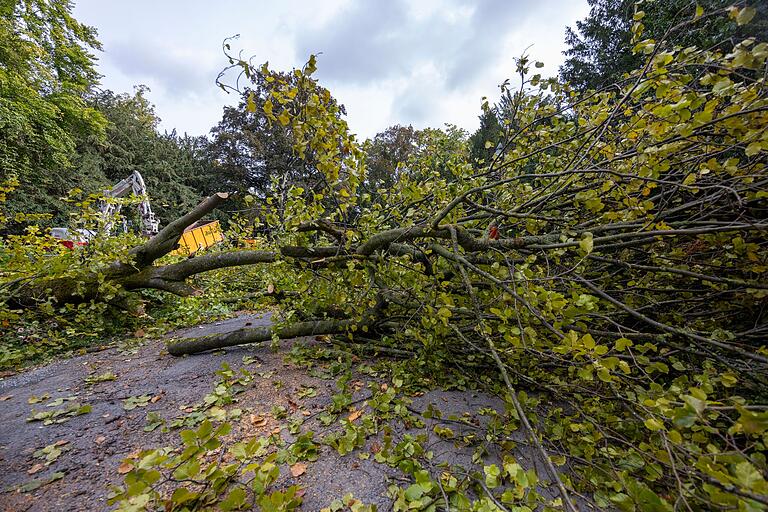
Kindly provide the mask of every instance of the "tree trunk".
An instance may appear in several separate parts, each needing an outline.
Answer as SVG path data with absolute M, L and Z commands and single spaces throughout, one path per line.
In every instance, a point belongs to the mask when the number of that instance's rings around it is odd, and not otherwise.
M 289 339 L 309 336 L 339 334 L 346 332 L 355 322 L 351 320 L 319 320 L 315 321 L 299 322 L 283 327 L 265 326 L 246 328 L 230 333 L 205 336 L 197 338 L 189 338 L 171 341 L 168 345 L 168 353 L 174 356 L 179 356 L 239 345 L 269 341 L 276 337 L 280 339 Z

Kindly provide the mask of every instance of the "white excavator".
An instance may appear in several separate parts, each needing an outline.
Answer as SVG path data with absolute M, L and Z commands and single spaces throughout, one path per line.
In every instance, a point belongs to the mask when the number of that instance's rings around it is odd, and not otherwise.
M 159 222 L 155 217 L 150 205 L 145 183 L 139 171 L 133 171 L 131 175 L 122 180 L 109 189 L 102 191 L 105 199 L 100 203 L 99 207 L 103 222 L 103 232 L 108 234 L 113 231 L 116 215 L 120 212 L 122 205 L 119 201 L 110 201 L 111 198 L 119 198 L 124 197 L 131 193 L 141 199 L 137 206 L 141 223 L 140 232 L 143 236 L 150 237 L 158 233 L 159 229 Z M 51 230 L 51 235 L 59 240 L 70 248 L 76 245 L 84 245 L 97 234 L 93 230 L 79 229 L 74 232 L 67 228 L 56 227 Z M 122 223 L 123 233 L 128 231 L 128 222 L 123 218 Z

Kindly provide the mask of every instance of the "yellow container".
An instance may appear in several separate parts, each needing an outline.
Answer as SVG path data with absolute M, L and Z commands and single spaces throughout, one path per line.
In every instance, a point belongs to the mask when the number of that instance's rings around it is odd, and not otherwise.
M 170 254 L 179 255 L 186 255 L 194 253 L 199 250 L 207 248 L 223 240 L 224 238 L 219 221 L 200 221 L 188 227 L 182 235 L 179 241 L 179 247 Z

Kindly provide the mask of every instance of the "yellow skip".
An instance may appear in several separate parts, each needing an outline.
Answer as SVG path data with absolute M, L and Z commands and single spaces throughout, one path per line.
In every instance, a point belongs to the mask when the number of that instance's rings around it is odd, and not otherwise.
M 207 248 L 223 240 L 224 238 L 219 221 L 199 221 L 186 228 L 179 241 L 179 247 L 170 254 L 177 255 L 189 255 L 199 250 Z

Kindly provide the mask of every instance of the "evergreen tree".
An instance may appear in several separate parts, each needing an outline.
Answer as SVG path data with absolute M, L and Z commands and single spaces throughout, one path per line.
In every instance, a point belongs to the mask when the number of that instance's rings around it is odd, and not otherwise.
M 483 161 L 486 165 L 492 159 L 498 144 L 503 135 L 503 128 L 497 116 L 496 108 L 488 108 L 487 106 L 479 117 L 480 121 L 480 126 L 476 132 L 470 136 L 469 140 L 470 148 L 470 156 L 472 161 L 477 162 Z
M 567 27 L 565 40 L 569 48 L 564 53 L 567 58 L 560 70 L 560 77 L 579 90 L 598 89 L 609 84 L 621 82 L 624 74 L 640 66 L 644 57 L 632 52 L 631 29 L 636 17 L 641 20 L 645 28 L 644 37 L 659 40 L 680 23 L 695 17 L 698 6 L 702 8 L 704 14 L 698 22 L 668 35 L 681 47 L 696 46 L 702 48 L 720 47 L 726 49 L 748 37 L 755 36 L 759 40 L 765 40 L 768 35 L 768 7 L 765 3 L 751 2 L 757 10 L 757 15 L 751 23 L 740 26 L 734 21 L 724 16 L 708 16 L 716 11 L 729 7 L 734 2 L 727 0 L 701 0 L 697 3 L 689 0 L 671 0 L 637 3 L 633 0 L 588 0 L 591 9 L 589 15 L 583 20 L 577 21 L 575 28 Z

